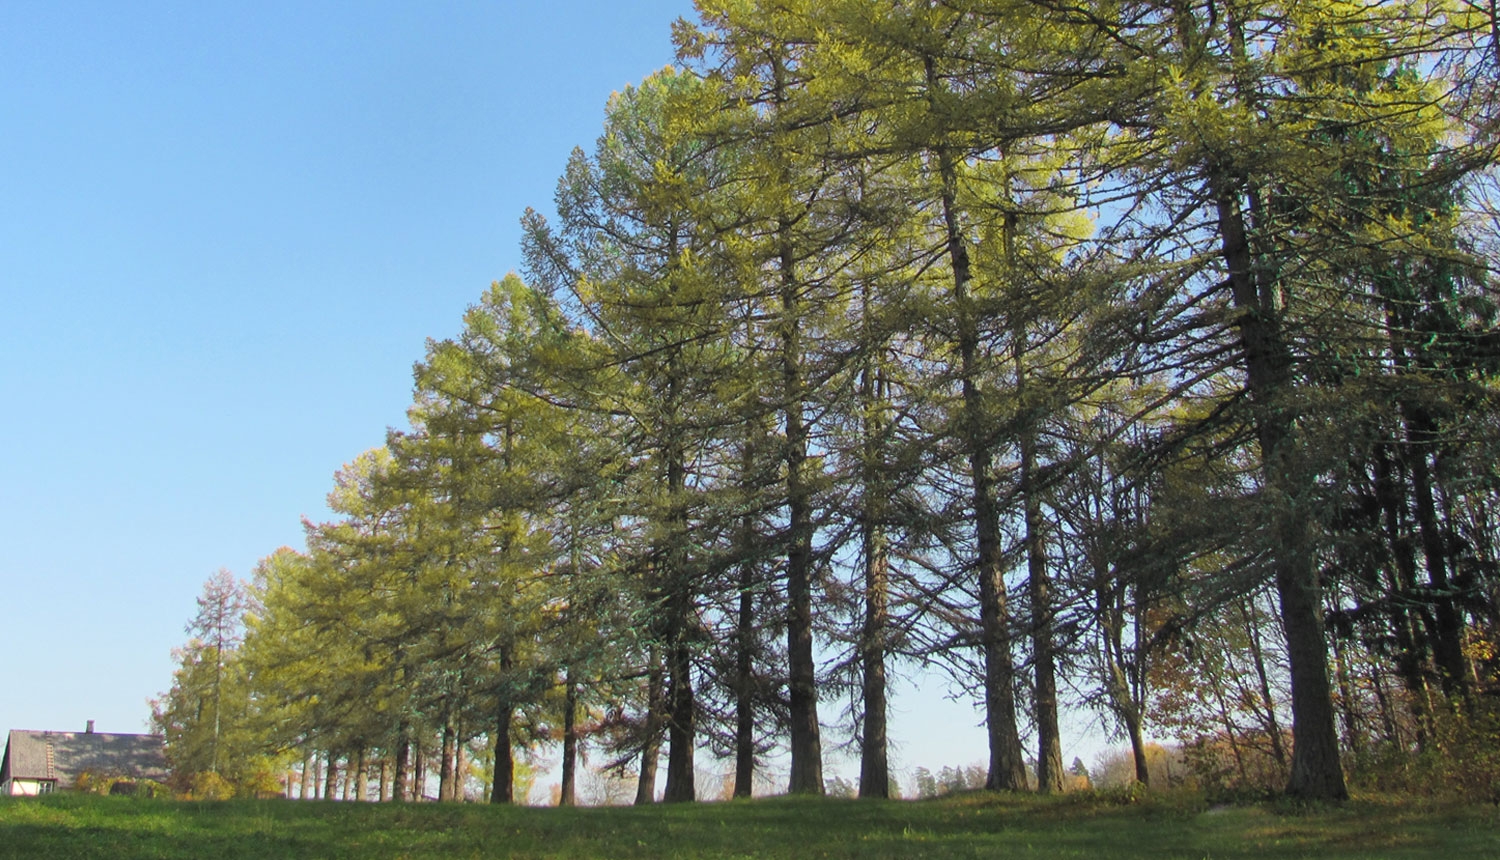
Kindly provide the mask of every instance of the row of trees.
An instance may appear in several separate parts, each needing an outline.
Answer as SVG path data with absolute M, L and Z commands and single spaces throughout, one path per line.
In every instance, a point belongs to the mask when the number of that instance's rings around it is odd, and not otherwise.
M 331 523 L 309 524 L 306 552 L 279 551 L 260 565 L 239 662 L 259 738 L 270 749 L 316 749 L 357 762 L 388 760 L 402 797 L 414 749 L 437 748 L 446 798 L 454 795 L 456 751 L 480 737 L 494 750 L 492 800 L 512 799 L 513 748 L 545 739 L 563 743 L 563 803 L 572 800 L 579 738 L 589 735 L 650 801 L 664 744 L 666 800 L 693 800 L 696 752 L 733 758 L 739 796 L 773 748 L 789 754 L 791 792 L 823 792 L 823 726 L 848 725 L 860 751 L 860 795 L 887 796 L 889 678 L 904 665 L 941 665 L 984 706 L 988 789 L 1061 791 L 1065 780 L 1058 723 L 1066 689 L 1131 742 L 1138 779 L 1148 782 L 1147 732 L 1203 739 L 1245 780 L 1262 763 L 1295 796 L 1342 798 L 1348 754 L 1432 748 L 1444 719 L 1481 715 L 1495 681 L 1500 582 L 1497 554 L 1495 216 L 1483 206 L 1496 154 L 1497 23 L 1491 8 L 1460 2 L 1156 0 L 1061 5 L 1041 0 L 699 0 L 699 23 L 678 22 L 679 63 L 612 97 L 596 149 L 575 152 L 557 189 L 555 221 L 525 213 L 525 276 L 497 282 L 417 367 L 411 425 L 337 474 Z

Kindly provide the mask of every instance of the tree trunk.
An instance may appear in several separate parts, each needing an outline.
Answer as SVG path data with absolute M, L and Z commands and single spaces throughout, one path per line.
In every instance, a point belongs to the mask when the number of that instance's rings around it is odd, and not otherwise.
M 1391 555 L 1386 586 L 1387 596 L 1395 598 L 1388 613 L 1391 635 L 1396 647 L 1395 670 L 1406 692 L 1415 730 L 1415 740 L 1419 749 L 1427 750 L 1432 710 L 1430 690 L 1425 670 L 1427 652 L 1416 627 L 1403 604 L 1411 600 L 1416 592 L 1416 561 L 1404 513 L 1405 509 L 1392 463 L 1383 446 L 1377 445 L 1374 451 L 1374 485 L 1377 500 L 1381 509 L 1384 538 Z
M 824 793 L 812 623 L 812 548 L 813 532 L 811 496 L 805 473 L 808 457 L 808 433 L 804 411 L 806 397 L 802 363 L 800 291 L 792 233 L 795 218 L 788 213 L 793 204 L 786 203 L 776 222 L 779 315 L 776 332 L 782 376 L 779 397 L 785 436 L 783 452 L 787 509 L 786 631 L 787 635 L 790 763 L 789 792 L 795 794 L 820 794 Z M 778 113 L 787 101 L 786 64 L 781 56 L 771 57 L 773 81 L 772 102 Z M 794 187 L 789 166 L 781 164 L 781 177 L 788 189 Z
M 653 645 L 649 648 L 648 684 L 647 695 L 648 699 L 645 731 L 646 735 L 642 749 L 635 804 L 640 805 L 654 803 L 662 726 L 664 722 L 662 713 L 665 706 L 663 669 L 657 647 Z
M 1121 583 L 1112 583 L 1108 565 L 1096 557 L 1093 563 L 1095 580 L 1099 585 L 1097 604 L 1097 616 L 1100 622 L 1106 690 L 1111 709 L 1119 719 L 1130 742 L 1136 780 L 1144 785 L 1150 786 L 1149 767 L 1142 730 L 1142 714 L 1138 703 L 1140 698 L 1133 694 L 1131 678 L 1127 673 L 1123 651 L 1123 632 L 1124 618 L 1123 597 L 1111 592 L 1107 584 L 1123 589 Z M 1145 660 L 1138 647 L 1136 657 L 1137 667 Z
M 466 753 L 466 746 L 464 729 L 467 728 L 461 724 L 457 736 L 458 740 L 456 744 L 455 757 L 455 793 L 454 800 L 458 802 L 467 802 L 467 790 L 468 763 Z
M 1061 793 L 1065 787 L 1059 727 L 1050 589 L 1040 506 L 1035 484 L 1035 455 L 1033 433 L 1029 428 L 1022 431 L 1020 442 L 1020 480 L 1027 555 L 1035 681 L 1035 715 L 1039 745 L 1037 765 L 1038 792 L 1045 794 Z M 1020 356 L 1017 360 L 1018 374 L 1020 369 Z
M 403 721 L 399 727 L 395 753 L 394 774 L 391 799 L 394 802 L 405 802 L 409 801 L 410 763 L 411 742 L 409 724 Z
M 976 543 L 975 566 L 980 598 L 980 646 L 983 652 L 985 701 L 989 756 L 986 788 L 992 790 L 1025 790 L 1027 786 L 1024 758 L 1017 725 L 1014 688 L 1015 678 L 997 506 L 993 497 L 991 469 L 994 455 L 979 382 L 980 368 L 978 320 L 969 293 L 972 272 L 968 246 L 959 214 L 957 169 L 953 152 L 942 144 L 930 152 L 938 165 L 946 247 L 953 278 L 953 298 L 962 400 L 959 442 L 968 464 Z M 923 57 L 928 108 L 938 113 L 938 98 L 947 92 L 931 54 Z
M 338 777 L 339 771 L 337 759 L 334 753 L 328 752 L 327 757 L 323 797 L 329 800 L 334 800 L 338 798 Z
M 577 753 L 576 718 L 577 704 L 577 691 L 572 679 L 572 671 L 569 667 L 565 672 L 565 686 L 562 767 L 559 806 L 575 806 L 575 792 Z
M 808 434 L 805 421 L 798 291 L 793 250 L 789 236 L 790 222 L 784 219 L 777 226 L 781 236 L 779 254 L 781 315 L 780 332 L 788 526 L 787 573 L 787 624 L 790 772 L 789 793 L 820 794 L 824 793 L 812 625 L 812 525 L 811 495 L 804 476 L 808 457 Z
M 414 744 L 414 776 L 412 790 L 412 801 L 421 803 L 425 798 L 429 764 L 429 757 L 422 743 L 419 741 Z
M 367 749 L 361 746 L 357 754 L 355 775 L 354 798 L 355 802 L 364 802 L 368 800 L 368 772 Z
M 859 797 L 889 798 L 890 782 L 888 758 L 887 701 L 887 683 L 885 661 L 885 640 L 888 623 L 888 560 L 884 535 L 876 523 L 866 523 L 862 540 L 864 551 L 865 620 L 862 638 L 862 694 L 864 711 L 862 725 Z
M 736 717 L 735 744 L 735 778 L 733 797 L 746 798 L 752 796 L 755 765 L 755 712 L 753 662 L 755 643 L 755 628 L 753 590 L 755 586 L 755 566 L 749 555 L 752 550 L 753 528 L 747 515 L 741 537 L 743 559 L 740 565 L 739 598 L 736 637 L 735 713 Z M 748 444 L 746 458 L 750 459 Z
M 1287 794 L 1314 799 L 1344 799 L 1348 796 L 1342 773 L 1327 662 L 1327 644 L 1323 628 L 1321 583 L 1313 562 L 1311 541 L 1302 507 L 1312 491 L 1293 454 L 1292 418 L 1284 401 L 1290 387 L 1291 358 L 1280 332 L 1270 284 L 1258 284 L 1237 190 L 1227 176 L 1213 175 L 1222 247 L 1238 321 L 1244 367 L 1260 445 L 1265 492 L 1271 497 L 1273 567 L 1287 645 L 1291 679 L 1293 752 Z
M 495 730 L 493 778 L 489 801 L 493 804 L 510 804 L 515 802 L 514 793 L 514 755 L 512 747 L 511 732 L 514 708 L 507 697 L 502 697 L 498 705 Z
M 451 720 L 445 722 L 442 733 L 441 741 L 438 802 L 450 802 L 453 798 L 453 785 L 454 781 L 453 760 L 455 745 L 454 729 Z
M 1431 592 L 1432 615 L 1434 619 L 1433 651 L 1444 696 L 1455 702 L 1467 701 L 1469 694 L 1468 675 L 1462 650 L 1463 623 L 1451 593 L 1444 539 L 1437 515 L 1427 456 L 1423 450 L 1412 450 L 1418 445 L 1431 446 L 1436 444 L 1436 433 L 1432 431 L 1430 420 L 1418 410 L 1407 410 L 1419 412 L 1414 428 L 1408 431 L 1416 445 L 1407 445 L 1419 531 Z
M 953 276 L 963 413 L 960 441 L 967 457 L 977 546 L 976 569 L 979 586 L 985 701 L 989 756 L 986 789 L 1025 791 L 1027 780 L 1016 715 L 1014 683 L 1015 670 L 1012 653 L 997 505 L 993 498 L 991 470 L 993 453 L 979 385 L 979 332 L 968 292 L 971 275 L 970 260 L 957 209 L 957 175 L 951 152 L 941 148 L 935 152 L 942 183 L 941 198 L 949 258 Z M 939 87 L 934 60 L 925 58 L 929 92 L 935 97 Z
M 686 487 L 686 466 L 679 431 L 672 429 L 665 450 L 669 499 L 670 544 L 665 553 L 668 563 L 665 600 L 668 616 L 666 624 L 668 720 L 668 760 L 664 801 L 669 802 L 692 802 L 695 798 L 695 697 L 692 680 L 692 655 L 690 641 L 696 619 L 694 608 L 694 591 L 689 582 L 686 554 L 687 517 L 682 496 Z M 674 372 L 670 381 L 669 412 L 675 415 L 680 398 L 680 381 Z
M 670 682 L 668 691 L 670 706 L 668 730 L 669 756 L 664 800 L 669 803 L 692 802 L 695 798 L 694 746 L 695 742 L 695 702 L 691 676 L 691 652 L 683 634 L 679 633 L 668 657 Z

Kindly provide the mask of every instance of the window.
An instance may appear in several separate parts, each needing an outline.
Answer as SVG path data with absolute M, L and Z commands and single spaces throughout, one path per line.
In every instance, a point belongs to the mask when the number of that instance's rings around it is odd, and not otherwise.
M 38 788 L 38 795 L 53 793 L 55 786 L 55 782 L 49 781 L 44 781 L 39 783 Z

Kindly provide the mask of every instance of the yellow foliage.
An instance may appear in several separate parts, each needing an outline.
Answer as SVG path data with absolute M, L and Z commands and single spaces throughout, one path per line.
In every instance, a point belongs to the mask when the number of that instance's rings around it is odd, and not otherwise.
M 198 800 L 226 800 L 232 798 L 235 794 L 235 788 L 231 783 L 215 772 L 201 772 L 193 775 L 187 795 L 187 799 Z

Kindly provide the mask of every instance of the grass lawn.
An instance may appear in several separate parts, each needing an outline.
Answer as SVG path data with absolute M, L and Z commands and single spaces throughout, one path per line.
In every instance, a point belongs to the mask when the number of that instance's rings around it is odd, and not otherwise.
M 669 807 L 577 809 L 497 808 L 481 805 L 406 805 L 281 801 L 190 802 L 68 795 L 29 799 L 0 798 L 0 857 L 95 858 L 659 858 L 1320 858 L 1500 858 L 1500 810 L 1492 805 L 1448 805 L 1366 797 L 1341 806 L 1303 808 L 1278 804 L 1210 808 L 1196 797 L 1183 795 L 1126 803 L 1086 794 L 1041 799 L 976 793 L 930 801 L 884 802 L 781 798 Z

